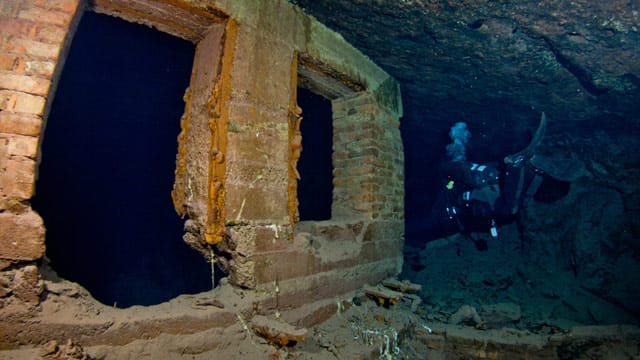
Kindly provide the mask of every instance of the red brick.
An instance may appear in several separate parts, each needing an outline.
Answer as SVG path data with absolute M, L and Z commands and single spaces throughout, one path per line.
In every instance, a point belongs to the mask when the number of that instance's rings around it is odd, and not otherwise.
M 42 124 L 42 120 L 40 117 L 23 114 L 17 114 L 6 111 L 0 111 L 0 133 L 34 136 L 39 136 Z
M 0 31 L 7 35 L 13 35 L 10 37 L 25 38 L 40 41 L 47 43 L 60 43 L 64 40 L 67 30 L 67 26 L 63 26 L 44 22 L 37 22 L 35 23 L 29 20 L 21 19 L 3 19 L 0 23 Z
M 67 33 L 66 28 L 58 26 L 50 25 L 43 25 L 37 27 L 37 31 L 33 38 L 37 40 L 49 43 L 53 43 L 55 44 L 63 42 Z
M 58 25 L 66 25 L 70 23 L 71 17 L 68 13 L 60 11 L 44 9 L 35 7 L 31 7 L 23 10 L 19 12 L 18 17 L 22 19 L 28 20 L 40 23 L 48 23 Z
M 3 50 L 17 54 L 28 54 L 32 56 L 46 58 L 50 60 L 57 60 L 60 49 L 60 44 L 49 44 L 24 38 L 14 37 L 9 39 L 3 46 Z
M 24 75 L 20 75 L 7 72 L 0 72 L 0 89 L 14 90 L 36 95 L 47 95 L 50 84 L 50 80 Z
M 45 102 L 45 98 L 40 96 L 31 95 L 14 91 L 0 90 L 0 110 L 5 110 L 18 113 L 24 113 L 36 115 L 42 115 L 44 110 Z
M 25 166 L 24 161 L 20 162 L 16 160 L 9 160 L 11 168 L 5 172 L 0 172 L 0 210 L 4 210 L 12 207 L 21 201 L 29 199 L 33 196 L 34 190 L 34 180 L 35 162 L 30 171 L 27 169 L 20 170 L 23 172 L 15 173 L 10 172 L 13 167 Z
M 19 0 L 2 0 L 4 1 L 0 1 L 0 14 L 1 16 L 9 18 L 17 16 L 17 15 L 21 8 L 23 3 L 23 1 Z
M 47 6 L 48 8 L 61 10 L 65 12 L 70 14 L 74 14 L 76 11 L 78 7 L 79 1 L 77 0 L 48 0 L 47 2 Z
M 22 71 L 28 75 L 33 75 L 43 77 L 49 79 L 51 79 L 53 75 L 55 69 L 56 63 L 49 61 L 43 61 L 30 60 L 26 61 L 22 61 L 23 67 Z
M 0 134 L 0 146 L 6 147 L 6 154 L 10 156 L 22 156 L 30 158 L 35 158 L 38 146 L 38 138 L 33 136 L 28 136 L 8 134 Z
M 8 35 L 26 37 L 33 33 L 36 26 L 34 23 L 23 19 L 17 19 L 13 18 L 9 19 L 5 18 L 0 21 L 0 30 L 3 34 Z
M 29 261 L 40 259 L 44 254 L 44 227 L 43 222 L 39 215 L 32 211 L 21 214 L 15 214 L 7 212 L 0 213 L 0 246 L 0 258 L 8 260 Z
M 19 59 L 16 55 L 8 54 L 0 54 L 0 70 L 13 70 L 17 67 Z

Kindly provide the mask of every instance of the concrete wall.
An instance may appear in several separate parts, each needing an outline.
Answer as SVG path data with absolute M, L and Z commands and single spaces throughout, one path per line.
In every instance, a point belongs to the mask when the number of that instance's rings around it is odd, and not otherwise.
M 247 288 L 258 288 L 279 294 L 279 306 L 294 306 L 335 296 L 400 272 L 404 230 L 404 165 L 399 123 L 402 112 L 398 83 L 342 38 L 283 0 L 170 1 L 96 0 L 89 4 L 97 11 L 144 23 L 198 44 L 191 84 L 185 97 L 185 110 L 177 151 L 176 181 L 173 196 L 177 212 L 189 218 L 185 240 L 208 257 L 210 247 L 221 265 L 228 270 L 231 284 Z M 45 230 L 41 218 L 29 208 L 37 172 L 38 147 L 47 111 L 54 94 L 56 75 L 63 65 L 65 47 L 83 7 L 77 0 L 27 0 L 0 2 L 0 214 L 0 296 L 15 296 L 25 301 L 37 302 L 41 287 L 36 265 L 45 252 Z M 295 99 L 302 64 L 308 76 L 309 64 L 315 85 L 332 100 L 334 135 L 334 189 L 331 221 L 298 223 L 295 194 L 296 180 L 295 166 L 299 149 L 299 114 Z

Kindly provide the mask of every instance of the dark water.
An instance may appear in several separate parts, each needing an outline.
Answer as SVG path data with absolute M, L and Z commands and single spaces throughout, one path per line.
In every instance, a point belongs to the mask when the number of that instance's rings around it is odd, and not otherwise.
M 332 141 L 333 133 L 331 105 L 330 101 L 303 88 L 298 88 L 298 95 L 297 100 L 298 104 L 303 110 L 300 130 L 303 138 L 302 143 L 302 151 L 297 168 L 301 177 L 298 184 L 299 215 L 301 220 L 327 220 L 331 218 L 332 193 L 333 189 L 332 180 Z
M 210 267 L 202 257 L 181 241 L 183 222 L 174 211 L 170 195 L 173 184 L 179 122 L 184 109 L 182 97 L 188 85 L 195 48 L 193 44 L 146 27 L 87 11 L 80 22 L 58 87 L 45 133 L 34 207 L 44 218 L 46 229 L 47 255 L 54 269 L 63 277 L 82 284 L 101 302 L 122 307 L 160 303 L 183 293 L 194 293 L 211 289 Z

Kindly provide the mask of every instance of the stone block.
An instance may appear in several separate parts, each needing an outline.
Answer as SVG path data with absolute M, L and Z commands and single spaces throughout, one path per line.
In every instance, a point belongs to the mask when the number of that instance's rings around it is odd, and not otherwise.
M 225 204 L 227 211 L 227 220 L 252 220 L 274 222 L 278 222 L 288 218 L 288 208 L 286 187 L 277 190 L 272 187 L 264 187 L 260 188 L 247 185 L 230 183 L 226 183 L 226 195 Z
M 6 272 L 0 272 L 0 298 L 6 297 L 8 295 L 12 293 L 13 273 L 14 272 L 8 271 Z
M 231 266 L 231 271 L 229 275 L 229 279 L 230 283 L 240 287 L 253 288 L 256 286 L 255 268 L 255 262 L 245 257 L 238 256 L 233 258 L 230 264 Z
M 11 261 L 5 260 L 0 259 L 0 271 L 7 269 L 9 267 L 13 264 Z
M 45 251 L 44 238 L 45 231 L 42 219 L 38 214 L 32 211 L 29 211 L 21 214 L 15 214 L 8 212 L 4 212 L 0 213 L 0 244 L 0 259 L 22 261 L 31 261 L 39 259 L 43 256 Z
M 41 131 L 42 121 L 41 117 L 24 114 L 17 114 L 5 111 L 0 111 L 0 133 L 12 134 L 30 136 L 39 136 Z
M 359 221 L 354 223 L 316 223 L 311 230 L 314 235 L 321 236 L 330 242 L 342 242 L 340 241 L 356 242 L 364 226 L 364 222 Z
M 393 241 L 402 242 L 402 234 L 404 234 L 404 223 L 401 221 L 382 221 L 380 222 L 374 222 L 369 225 L 364 235 L 364 241 Z
M 263 32 L 247 26 L 239 26 L 234 66 L 232 73 L 232 88 L 248 97 L 253 99 L 258 103 L 288 109 L 291 93 L 290 87 L 292 74 L 291 66 L 293 51 L 292 45 L 268 38 Z M 280 120 L 286 123 L 287 116 Z
M 255 277 L 258 284 L 278 280 L 278 281 L 315 274 L 329 269 L 322 265 L 319 258 L 310 253 L 303 253 L 295 251 L 279 251 L 277 252 L 258 254 L 253 257 L 255 264 Z
M 38 304 L 40 296 L 44 289 L 44 284 L 39 275 L 38 268 L 34 265 L 28 265 L 15 271 L 15 273 L 12 286 L 14 295 L 19 299 L 30 304 Z
M 289 144 L 288 135 L 286 127 L 282 129 L 252 125 L 252 132 L 240 133 L 229 133 L 228 138 L 228 145 L 227 158 L 229 162 L 241 162 L 241 164 L 251 164 L 255 166 L 287 168 L 288 164 L 288 150 Z
M 255 251 L 260 252 L 280 250 L 284 250 L 291 247 L 292 243 L 288 238 L 289 230 L 284 228 L 284 226 L 278 226 L 275 232 L 276 225 L 269 226 L 255 227 L 255 240 L 254 238 Z

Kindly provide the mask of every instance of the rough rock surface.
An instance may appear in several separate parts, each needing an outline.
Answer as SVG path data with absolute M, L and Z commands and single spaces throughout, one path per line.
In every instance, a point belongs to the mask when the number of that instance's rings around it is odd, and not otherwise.
M 403 0 L 352 1 L 348 0 L 290 0 L 342 35 L 400 82 L 405 114 L 402 123 L 406 154 L 406 191 L 412 195 L 407 198 L 407 233 L 414 231 L 412 221 L 418 221 L 428 213 L 434 193 L 425 183 L 434 182 L 436 170 L 427 175 L 421 169 L 433 167 L 443 152 L 447 140 L 447 129 L 455 121 L 467 121 L 473 136 L 471 144 L 475 161 L 497 160 L 506 154 L 524 148 L 542 110 L 551 118 L 547 134 L 568 133 L 586 142 L 599 132 L 634 139 L 622 145 L 620 151 L 637 154 L 636 137 L 640 130 L 640 3 L 621 0 L 605 1 L 533 1 Z M 580 156 L 580 148 L 572 148 L 565 157 Z M 625 174 L 611 173 L 611 179 L 625 179 Z M 640 163 L 636 154 L 635 164 Z
M 562 118 L 565 128 L 571 128 L 578 121 L 594 121 L 605 116 L 619 121 L 619 125 L 628 124 L 629 117 L 636 120 L 640 97 L 640 55 L 637 50 L 640 45 L 640 3 L 619 0 L 597 2 L 584 0 L 571 2 L 554 0 L 509 2 L 453 0 L 360 1 L 336 0 L 294 0 L 298 5 L 338 32 L 400 81 L 403 87 L 403 94 L 410 121 L 419 121 L 423 114 L 435 122 L 470 114 L 464 118 L 475 119 L 487 105 L 497 104 L 515 122 L 536 120 L 526 113 L 529 109 L 546 110 L 552 117 Z M 513 118 L 524 111 L 521 118 Z

